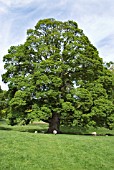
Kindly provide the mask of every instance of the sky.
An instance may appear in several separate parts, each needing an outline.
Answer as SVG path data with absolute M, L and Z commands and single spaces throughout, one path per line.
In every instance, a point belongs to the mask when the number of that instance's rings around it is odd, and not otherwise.
M 91 42 L 97 49 L 99 52 L 99 56 L 102 57 L 104 62 L 114 61 L 114 0 L 0 0 L 0 75 L 1 75 L 5 72 L 3 60 L 3 56 L 7 54 L 7 50 L 14 45 L 18 45 L 25 42 L 26 38 L 26 32 L 28 28 L 33 28 L 40 19 L 50 18 L 54 18 L 61 21 L 73 20 L 77 22 L 80 29 L 82 29 Z M 0 77 L 0 84 L 3 90 L 7 90 L 7 86 L 2 82 L 2 78 Z

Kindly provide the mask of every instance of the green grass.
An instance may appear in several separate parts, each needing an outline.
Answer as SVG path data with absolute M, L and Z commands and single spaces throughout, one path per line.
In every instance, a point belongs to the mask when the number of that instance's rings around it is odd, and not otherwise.
M 30 129 L 34 130 L 37 129 L 42 130 L 43 128 L 46 129 L 47 125 L 39 125 L 20 127 L 16 126 L 11 128 L 10 126 L 2 125 L 0 132 L 0 170 L 114 170 L 114 136 L 91 136 L 63 134 L 58 134 L 58 135 L 38 133 L 37 134 L 33 133 L 29 133 Z

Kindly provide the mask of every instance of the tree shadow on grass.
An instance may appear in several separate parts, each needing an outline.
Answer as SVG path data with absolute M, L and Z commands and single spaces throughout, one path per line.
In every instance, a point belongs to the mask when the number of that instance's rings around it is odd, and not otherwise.
M 91 129 L 84 127 L 72 127 L 62 126 L 61 129 L 62 134 L 74 135 L 78 135 L 91 136 L 114 136 L 114 131 L 109 130 L 111 131 L 109 131 L 108 128 L 106 132 L 106 130 L 101 132 L 97 132 L 96 135 L 94 135 L 91 133 L 95 131 L 98 129 Z
M 20 132 L 24 132 L 35 133 L 47 133 L 47 129 L 39 129 L 35 128 L 33 129 L 24 129 L 20 130 Z
M 94 135 L 93 135 L 90 133 L 76 133 L 72 132 L 74 133 L 70 132 L 66 133 L 68 132 L 61 132 L 60 134 L 72 135 L 76 135 L 89 136 L 96 136 Z M 97 137 L 98 136 L 114 136 L 114 134 L 108 133 L 104 134 L 96 134 Z
M 33 133 L 37 133 L 48 134 L 48 127 L 45 126 L 40 124 L 40 127 L 38 126 L 39 127 L 35 126 L 37 127 L 30 126 L 32 127 L 28 126 L 30 127 L 24 126 L 20 126 L 22 127 L 18 126 L 8 127 L 9 126 L 0 125 L 0 130 L 13 131 L 24 132 Z M 82 128 L 75 128 L 77 129 L 70 127 L 63 127 L 60 129 L 60 133 L 59 134 L 73 135 L 77 135 L 90 136 L 94 136 L 88 131 L 86 130 L 88 129 Z M 97 133 L 96 137 L 97 136 L 114 136 L 114 130 L 111 134 L 111 131 L 109 132 L 104 133 L 100 132 L 102 133 Z
M 8 131 L 13 130 L 11 128 L 7 127 L 0 126 L 0 130 L 6 130 Z
M 16 128 L 12 128 L 0 126 L 0 130 L 11 131 L 25 132 L 32 133 L 47 133 L 47 129 L 43 129 L 42 127 L 42 129 L 32 128 L 29 129 L 25 128 L 27 129 L 23 128 L 18 128 L 20 129 Z

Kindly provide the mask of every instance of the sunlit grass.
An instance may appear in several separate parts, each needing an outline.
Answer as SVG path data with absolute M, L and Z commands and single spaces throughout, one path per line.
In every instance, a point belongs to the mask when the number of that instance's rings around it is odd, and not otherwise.
M 36 133 L 20 132 L 18 131 L 23 131 L 23 127 L 27 131 L 29 131 L 30 127 L 36 129 L 42 129 L 42 125 L 41 125 L 35 126 L 18 127 L 13 127 L 12 130 L 0 130 L 0 170 L 54 170 L 52 169 L 59 170 L 114 170 L 114 136 L 89 136 L 79 135 L 59 134 L 55 135 L 51 134 Z M 43 125 L 46 128 L 46 126 L 47 125 Z

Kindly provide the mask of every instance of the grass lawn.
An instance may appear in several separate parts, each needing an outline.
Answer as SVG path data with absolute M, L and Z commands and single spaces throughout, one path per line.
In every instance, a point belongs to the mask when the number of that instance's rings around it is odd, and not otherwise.
M 55 135 L 51 134 L 36 133 L 23 132 L 26 128 L 26 131 L 32 129 L 33 130 L 38 129 L 37 124 L 30 129 L 30 126 L 22 127 L 14 127 L 11 131 L 10 126 L 5 126 L 1 128 L 0 133 L 0 170 L 114 170 L 114 136 L 94 136 L 62 134 Z M 42 129 L 42 126 L 39 126 L 39 129 Z

